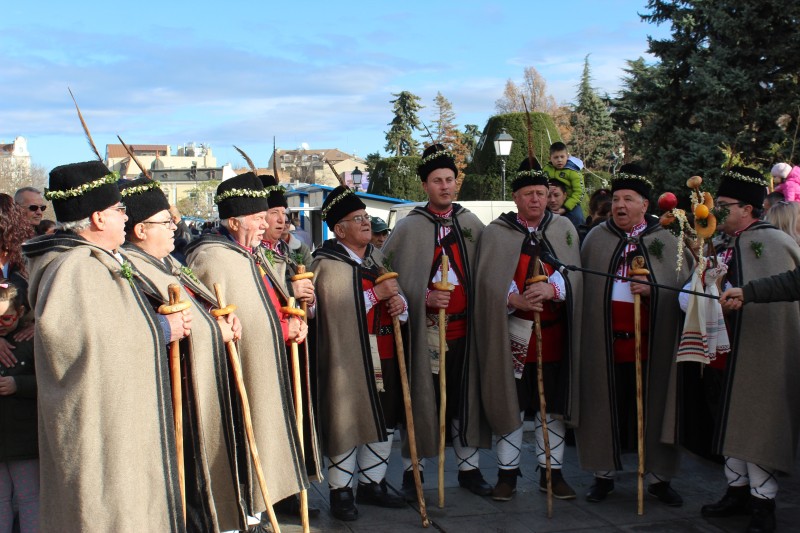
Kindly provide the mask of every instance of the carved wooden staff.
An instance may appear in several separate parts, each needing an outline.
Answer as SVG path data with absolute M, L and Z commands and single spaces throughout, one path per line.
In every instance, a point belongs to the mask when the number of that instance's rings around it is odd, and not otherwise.
M 552 518 L 552 500 L 553 496 L 552 487 L 552 476 L 551 453 L 547 423 L 547 414 L 543 375 L 542 336 L 540 312 L 534 312 L 534 328 L 536 347 L 537 382 L 540 416 L 542 424 L 542 430 L 545 454 L 547 501 L 547 514 L 548 518 Z M 539 274 L 541 268 L 541 264 L 537 256 L 534 266 L 533 277 L 525 281 L 527 285 L 548 281 L 548 276 Z
M 636 393 L 637 409 L 637 435 L 638 457 L 637 484 L 637 515 L 643 515 L 644 509 L 644 494 L 643 485 L 645 465 L 643 406 L 643 385 L 641 351 L 641 294 L 634 294 L 634 326 L 635 348 Z M 650 272 L 645 267 L 644 258 L 640 257 L 633 258 L 630 273 L 632 275 L 648 276 Z
M 294 402 L 300 452 L 303 459 L 305 465 L 304 448 L 303 419 L 303 407 L 301 381 L 299 350 L 297 342 L 291 341 L 291 348 Z M 307 490 L 303 489 L 300 493 L 301 517 L 301 521 L 304 533 L 308 533 L 310 529 L 308 513 L 308 499 Z M 282 313 L 292 316 L 296 316 L 304 320 L 306 316 L 305 310 L 295 307 L 295 297 L 289 297 L 287 306 L 281 308 Z
M 446 309 L 440 309 L 438 318 L 439 332 L 439 381 L 440 395 L 439 418 L 438 497 L 438 508 L 443 508 L 445 503 L 444 484 L 445 445 L 446 425 L 446 406 L 447 402 L 446 385 L 446 353 L 447 349 L 446 338 Z M 434 284 L 434 289 L 445 291 L 453 291 L 454 285 L 448 283 L 449 263 L 448 256 L 443 251 L 441 259 L 442 267 L 442 278 L 440 282 Z
M 269 495 L 256 444 L 252 423 L 250 408 L 237 349 L 234 341 L 228 341 L 226 346 L 240 398 L 248 442 L 255 471 L 273 531 L 279 533 L 280 529 Z M 235 305 L 225 305 L 222 290 L 219 284 L 215 283 L 214 288 L 217 299 L 218 308 L 210 311 L 214 318 L 230 314 L 236 309 Z
M 181 371 L 180 364 L 180 340 L 170 342 L 170 355 L 169 360 L 170 366 L 173 412 L 173 419 L 175 432 L 178 475 L 183 510 L 184 524 L 186 521 L 185 472 L 184 461 L 182 403 Z M 180 301 L 180 285 L 171 283 L 168 287 L 169 303 L 160 306 L 157 311 L 163 315 L 167 315 L 184 311 L 191 306 L 190 301 Z
M 430 524 L 427 513 L 419 467 L 419 462 L 416 445 L 416 440 L 411 399 L 399 318 L 392 317 L 394 336 L 403 398 L 410 453 L 414 480 L 418 503 L 423 527 L 427 528 Z M 387 272 L 382 268 L 382 275 L 374 281 L 376 285 L 385 280 L 400 277 L 396 272 Z

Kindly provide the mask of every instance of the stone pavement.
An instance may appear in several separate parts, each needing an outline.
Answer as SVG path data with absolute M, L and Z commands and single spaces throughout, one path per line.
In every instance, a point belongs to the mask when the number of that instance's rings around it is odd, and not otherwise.
M 626 455 L 623 460 L 626 470 L 617 478 L 615 491 L 603 503 L 588 503 L 584 497 L 592 482 L 592 474 L 579 470 L 575 447 L 567 447 L 564 476 L 578 494 L 578 498 L 570 501 L 553 500 L 553 518 L 546 517 L 546 496 L 538 490 L 539 473 L 535 469 L 533 432 L 526 431 L 521 470 L 523 475 L 519 480 L 515 498 L 509 502 L 499 502 L 473 495 L 458 486 L 456 465 L 451 449 L 447 450 L 445 481 L 445 509 L 437 508 L 436 462 L 428 461 L 424 485 L 428 515 L 432 525 L 426 530 L 422 528 L 416 504 L 400 510 L 358 505 L 360 518 L 354 522 L 341 522 L 332 518 L 329 512 L 327 484 L 315 484 L 309 492 L 310 505 L 321 509 L 320 516 L 311 520 L 312 531 L 337 532 L 411 532 L 488 533 L 571 532 L 740 532 L 746 529 L 749 517 L 707 520 L 700 517 L 700 507 L 704 504 L 717 501 L 726 490 L 722 466 L 692 455 L 684 454 L 680 475 L 671 484 L 684 497 L 684 506 L 677 508 L 666 507 L 646 494 L 644 516 L 636 515 L 636 454 Z M 779 477 L 780 489 L 777 502 L 778 530 L 783 532 L 800 531 L 800 460 L 792 477 Z M 395 443 L 387 477 L 390 486 L 399 490 L 402 476 L 399 444 Z M 497 474 L 494 452 L 481 450 L 481 466 L 484 477 L 492 485 L 496 482 Z M 288 533 L 302 532 L 299 521 L 279 516 L 282 531 Z

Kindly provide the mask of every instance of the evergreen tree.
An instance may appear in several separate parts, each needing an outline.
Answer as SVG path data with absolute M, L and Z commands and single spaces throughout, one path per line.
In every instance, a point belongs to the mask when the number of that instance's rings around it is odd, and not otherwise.
M 583 160 L 586 166 L 598 168 L 605 167 L 619 142 L 618 136 L 614 130 L 614 125 L 608 108 L 592 87 L 588 55 L 584 62 L 584 67 L 578 90 L 576 105 L 571 123 L 573 127 L 570 152 Z
M 417 175 L 416 170 L 421 158 L 417 156 L 408 156 L 406 157 L 392 157 L 381 159 L 376 165 L 374 172 L 370 174 L 369 193 L 414 201 L 421 201 L 427 198 L 421 185 L 421 181 Z
M 433 129 L 434 141 L 442 144 L 453 153 L 458 174 L 456 181 L 456 195 L 457 197 L 464 177 L 464 172 L 472 152 L 468 139 L 458 131 L 451 102 L 439 92 L 434 100 L 436 115 L 433 122 Z
M 393 101 L 392 99 L 394 118 L 389 124 L 391 128 L 386 134 L 386 151 L 398 157 L 402 156 L 417 155 L 419 144 L 413 137 L 414 129 L 420 129 L 420 122 L 417 114 L 422 108 L 419 97 L 407 91 L 403 91 L 392 95 L 396 97 Z
M 728 162 L 726 151 L 736 154 L 747 164 L 765 169 L 775 161 L 796 158 L 796 133 L 800 110 L 800 31 L 800 3 L 793 0 L 720 0 L 716 2 L 697 0 L 648 0 L 649 13 L 641 16 L 646 22 L 671 25 L 670 38 L 649 41 L 649 52 L 659 59 L 651 68 L 639 62 L 629 63 L 629 75 L 618 103 L 623 110 L 616 120 L 635 124 L 634 115 L 639 114 L 641 121 L 637 127 L 629 127 L 625 133 L 634 156 L 648 161 L 659 188 L 679 189 L 689 175 L 703 173 L 713 179 Z

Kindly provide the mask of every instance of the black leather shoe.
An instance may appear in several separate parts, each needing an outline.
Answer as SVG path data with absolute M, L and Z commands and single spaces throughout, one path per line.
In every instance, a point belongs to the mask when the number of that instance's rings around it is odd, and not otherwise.
M 354 498 L 352 490 L 349 487 L 330 491 L 330 506 L 331 514 L 336 518 L 343 521 L 355 521 L 358 517 L 358 511 L 354 504 Z
M 301 507 L 299 495 L 293 495 L 277 502 L 273 506 L 274 511 L 279 514 L 296 517 L 301 517 Z M 320 512 L 319 508 L 309 507 L 308 510 L 308 516 L 311 518 L 318 516 Z M 261 522 L 263 524 L 268 524 L 269 522 L 267 513 L 262 513 Z
M 657 498 L 660 502 L 672 507 L 679 507 L 683 505 L 683 499 L 675 490 L 671 488 L 669 480 L 661 482 L 650 484 L 647 489 L 649 494 Z
M 551 478 L 552 494 L 555 499 L 564 500 L 576 499 L 576 494 L 563 477 L 561 469 L 551 469 Z M 546 468 L 540 468 L 540 482 L 539 487 L 541 492 L 547 493 L 546 472 Z
M 750 514 L 750 493 L 749 486 L 729 486 L 725 494 L 720 501 L 702 506 L 701 511 L 702 516 L 708 518 L 724 517 Z
M 473 493 L 480 496 L 490 496 L 493 491 L 493 487 L 486 482 L 479 469 L 470 469 L 472 470 L 460 471 L 458 473 L 458 480 L 461 487 L 469 490 Z
M 612 479 L 594 477 L 594 484 L 591 486 L 586 498 L 590 502 L 596 503 L 605 500 L 608 495 L 614 491 L 614 480 Z
M 413 471 L 405 471 L 403 475 L 402 487 L 401 491 L 405 500 L 408 502 L 417 502 L 416 486 L 415 485 Z M 421 483 L 424 483 L 424 472 L 420 472 Z
M 774 532 L 776 528 L 775 509 L 775 500 L 763 499 L 751 496 L 750 499 L 750 506 L 752 510 L 752 517 L 747 529 L 747 533 L 770 533 Z
M 380 483 L 365 483 L 359 482 L 356 497 L 356 502 L 360 504 L 371 505 L 388 508 L 402 508 L 406 506 L 405 500 L 398 496 L 389 493 L 384 480 Z

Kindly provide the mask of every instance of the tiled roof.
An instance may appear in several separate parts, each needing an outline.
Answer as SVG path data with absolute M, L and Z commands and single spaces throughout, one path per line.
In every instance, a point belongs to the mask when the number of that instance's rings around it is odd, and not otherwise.
M 128 145 L 135 153 L 142 152 L 152 152 L 161 151 L 166 152 L 169 145 L 129 144 Z M 116 158 L 127 157 L 128 155 L 124 147 L 120 144 L 109 144 L 106 146 L 107 158 Z

